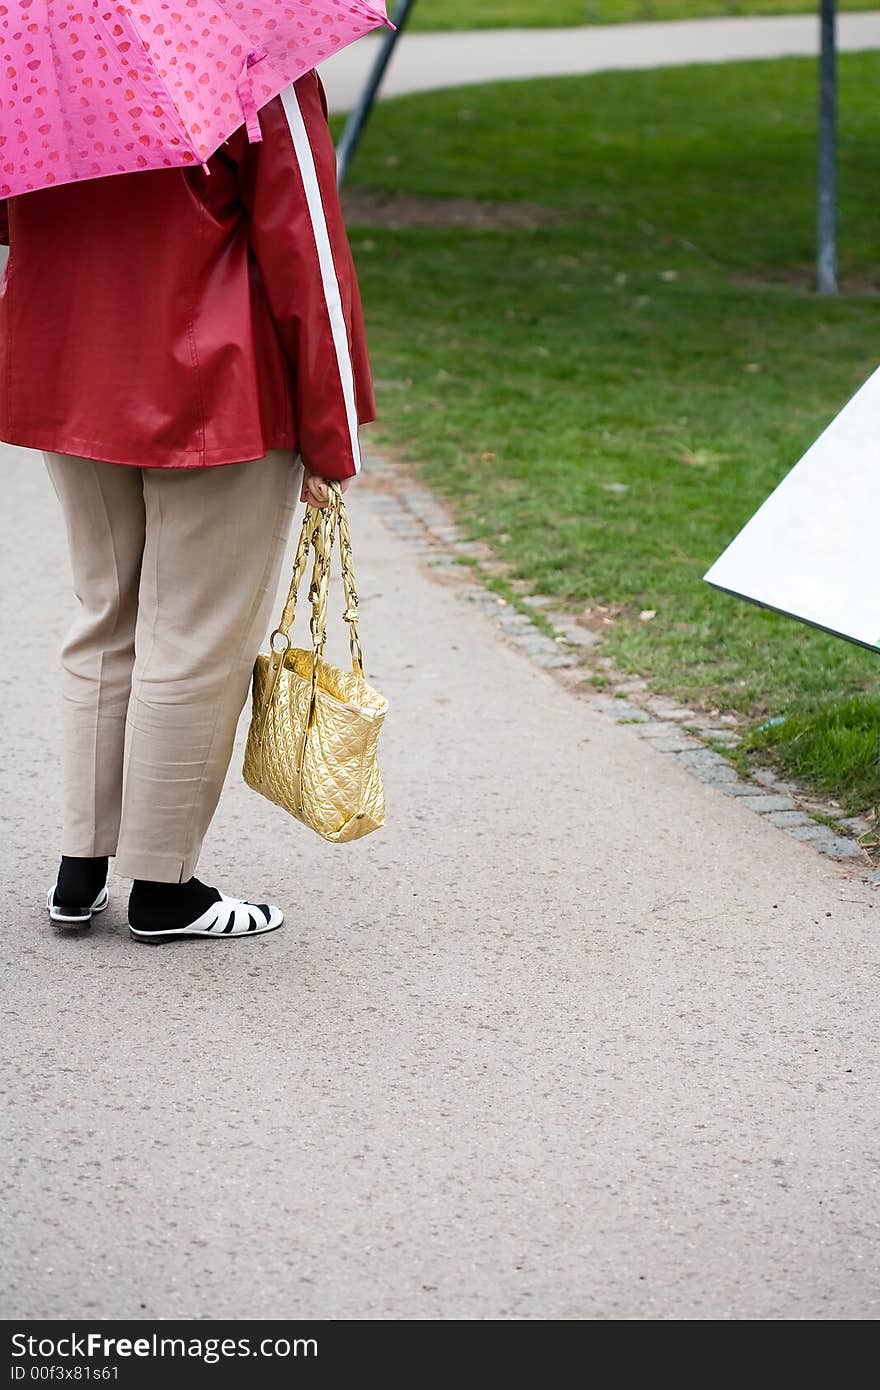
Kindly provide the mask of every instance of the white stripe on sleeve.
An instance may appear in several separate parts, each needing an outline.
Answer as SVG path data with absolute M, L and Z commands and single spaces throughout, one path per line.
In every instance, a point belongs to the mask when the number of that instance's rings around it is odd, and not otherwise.
M 304 185 L 305 194 L 316 245 L 324 293 L 339 372 L 355 470 L 360 473 L 361 465 L 353 369 L 340 291 L 314 157 L 297 95 L 292 84 L 280 94 Z

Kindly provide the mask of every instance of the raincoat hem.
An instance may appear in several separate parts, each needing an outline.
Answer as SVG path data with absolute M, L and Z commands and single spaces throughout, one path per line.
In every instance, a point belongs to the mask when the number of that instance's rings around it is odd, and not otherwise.
M 269 435 L 266 440 L 237 447 L 232 446 L 210 450 L 158 450 L 151 446 L 145 446 L 142 456 L 136 458 L 120 452 L 111 445 L 103 445 L 99 442 L 80 440 L 66 433 L 57 436 L 51 432 L 6 430 L 0 434 L 0 442 L 14 446 L 116 464 L 121 466 L 187 470 L 224 466 L 261 459 L 270 451 L 288 449 L 293 453 L 297 452 L 296 442 L 291 434 L 281 432 Z

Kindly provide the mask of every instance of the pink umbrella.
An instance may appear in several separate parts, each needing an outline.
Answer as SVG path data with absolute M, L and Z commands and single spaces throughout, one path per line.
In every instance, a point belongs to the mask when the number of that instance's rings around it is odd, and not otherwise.
M 203 163 L 244 122 L 252 140 L 260 139 L 257 110 L 303 74 L 366 32 L 388 22 L 384 4 L 352 0 L 144 0 L 124 5 L 108 0 L 0 0 L 0 199 L 51 185 L 139 170 Z

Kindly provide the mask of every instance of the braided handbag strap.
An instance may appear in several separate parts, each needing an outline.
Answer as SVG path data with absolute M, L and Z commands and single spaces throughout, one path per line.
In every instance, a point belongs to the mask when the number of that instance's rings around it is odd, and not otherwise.
M 329 502 L 323 510 L 307 506 L 295 555 L 292 577 L 287 599 L 278 626 L 272 635 L 273 650 L 276 637 L 280 636 L 286 639 L 285 647 L 290 645 L 289 633 L 294 621 L 299 590 L 307 566 L 310 551 L 315 552 L 309 594 L 312 610 L 310 625 L 314 655 L 313 670 L 313 687 L 317 680 L 317 672 L 326 642 L 329 584 L 333 549 L 338 534 L 342 577 L 346 605 L 343 617 L 349 628 L 349 640 L 353 670 L 362 676 L 364 672 L 363 656 L 359 632 L 359 599 L 355 583 L 350 532 L 343 495 L 337 483 L 329 483 Z

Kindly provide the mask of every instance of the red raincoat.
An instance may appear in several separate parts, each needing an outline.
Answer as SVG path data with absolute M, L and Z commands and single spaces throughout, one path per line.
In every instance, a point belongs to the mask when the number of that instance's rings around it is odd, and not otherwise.
M 359 470 L 357 427 L 375 416 L 360 299 L 336 190 L 335 163 L 322 87 L 312 71 L 261 110 L 262 142 L 251 144 L 243 127 L 209 161 L 210 174 L 198 169 L 149 171 L 54 187 L 0 202 L 0 240 L 10 242 L 10 259 L 0 290 L 0 438 L 9 443 L 136 466 L 186 468 L 225 464 L 262 457 L 270 449 L 298 449 L 308 470 L 328 478 L 347 478 Z

